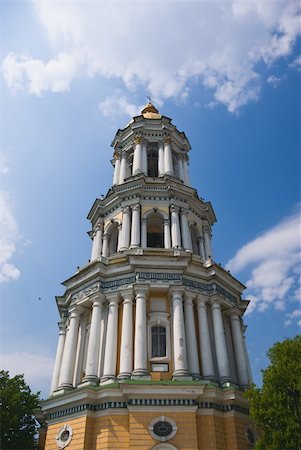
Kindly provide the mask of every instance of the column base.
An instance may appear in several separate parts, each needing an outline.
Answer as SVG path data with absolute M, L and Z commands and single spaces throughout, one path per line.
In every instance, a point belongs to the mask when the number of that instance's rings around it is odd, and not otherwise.
M 92 375 L 88 375 L 84 377 L 81 384 L 79 385 L 92 385 L 97 386 L 99 383 L 99 378 L 96 376 Z
M 74 389 L 74 385 L 71 383 L 64 382 L 66 383 L 62 383 L 59 385 L 57 390 L 66 389 Z
M 116 378 L 115 375 L 107 375 L 103 376 L 100 380 L 100 383 L 103 384 L 107 384 L 116 382 Z
M 120 381 L 127 380 L 131 378 L 131 373 L 126 372 L 122 372 L 124 373 L 120 373 L 117 377 L 118 382 L 120 379 Z
M 193 379 L 193 378 L 189 373 L 188 371 L 179 369 L 174 372 L 173 375 L 172 379 L 176 381 L 177 380 L 187 380 L 192 381 Z
M 132 372 L 131 379 L 137 379 L 137 380 L 141 379 L 150 380 L 151 378 L 149 374 L 146 369 L 137 369 Z
M 231 382 L 230 378 L 226 377 L 220 377 L 219 380 L 220 385 L 224 388 L 231 387 Z
M 192 373 L 191 375 L 194 381 L 198 381 L 201 380 L 201 375 L 198 373 Z

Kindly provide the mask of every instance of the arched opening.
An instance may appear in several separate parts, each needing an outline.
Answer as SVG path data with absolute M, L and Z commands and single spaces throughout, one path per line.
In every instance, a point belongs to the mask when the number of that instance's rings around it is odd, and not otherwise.
M 116 222 L 113 223 L 110 229 L 109 240 L 109 255 L 111 255 L 118 252 L 118 235 L 119 234 L 118 227 L 118 223 Z
M 193 254 L 197 254 L 198 255 L 200 254 L 199 249 L 199 234 L 197 229 L 195 225 L 192 225 L 190 228 L 191 236 L 192 248 Z
M 158 177 L 158 150 L 155 148 L 149 148 L 147 154 L 147 160 L 148 176 L 151 177 Z
M 163 219 L 160 214 L 156 213 L 152 213 L 154 214 L 149 215 L 147 219 L 147 247 L 156 248 L 163 248 L 164 246 L 163 222 Z
M 161 357 L 166 357 L 166 327 L 157 325 L 151 327 L 151 356 L 152 358 Z
M 127 162 L 128 162 L 127 167 L 127 177 L 131 177 L 132 175 L 133 159 L 134 152 L 133 149 L 131 149 L 129 154 Z

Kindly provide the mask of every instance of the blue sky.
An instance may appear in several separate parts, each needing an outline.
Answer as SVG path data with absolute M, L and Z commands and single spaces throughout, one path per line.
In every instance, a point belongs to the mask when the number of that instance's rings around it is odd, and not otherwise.
M 244 297 L 252 300 L 246 317 L 248 346 L 255 383 L 261 383 L 260 370 L 266 366 L 266 351 L 276 341 L 299 334 L 301 326 L 300 281 L 300 46 L 300 10 L 296 1 L 153 2 L 137 0 L 130 2 L 4 2 L 0 4 L 2 20 L 1 27 L 3 38 L 0 50 L 1 122 L 0 165 L 0 241 L 1 367 L 15 373 L 24 372 L 27 381 L 34 390 L 42 390 L 44 398 L 48 393 L 58 334 L 57 325 L 58 317 L 54 297 L 64 292 L 61 283 L 90 258 L 91 242 L 86 232 L 90 229 L 86 216 L 96 197 L 106 193 L 112 182 L 111 142 L 117 129 L 125 126 L 131 116 L 138 114 L 150 94 L 161 113 L 171 118 L 178 129 L 185 132 L 191 143 L 190 170 L 192 184 L 205 199 L 211 201 L 218 220 L 213 229 L 214 257 L 248 287 Z

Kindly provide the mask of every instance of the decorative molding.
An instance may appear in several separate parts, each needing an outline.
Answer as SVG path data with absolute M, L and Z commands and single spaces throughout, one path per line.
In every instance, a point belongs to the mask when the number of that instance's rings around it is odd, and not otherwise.
M 191 288 L 203 293 L 209 294 L 213 294 L 217 292 L 231 302 L 232 304 L 237 305 L 237 301 L 235 297 L 223 288 L 215 283 L 207 284 L 203 283 L 184 277 L 180 274 L 156 272 L 137 272 L 136 275 L 131 275 L 125 278 L 106 281 L 100 281 L 92 284 L 72 295 L 72 300 L 75 300 L 90 296 L 95 293 L 102 291 L 104 292 L 111 289 L 116 289 L 122 286 L 134 284 L 136 282 L 159 282 L 175 284 L 182 284 L 187 287 Z M 119 261 L 117 262 L 124 262 L 123 259 Z
M 139 281 L 159 281 L 168 282 L 172 281 L 177 282 L 182 282 L 182 276 L 181 274 L 167 273 L 163 273 L 143 272 L 138 272 L 136 275 L 136 280 Z
M 238 405 L 234 404 L 221 404 L 210 402 L 198 402 L 194 399 L 153 398 L 146 398 L 148 399 L 139 398 L 135 399 L 130 399 L 127 401 L 114 401 L 95 404 L 86 403 L 77 405 L 66 409 L 50 413 L 47 416 L 48 419 L 54 419 L 68 415 L 84 411 L 91 411 L 95 412 L 113 408 L 126 408 L 129 406 L 156 406 L 161 408 L 164 407 L 177 406 L 186 407 L 196 406 L 200 409 L 213 409 L 218 410 L 224 413 L 231 411 L 236 411 L 249 416 L 249 410 Z

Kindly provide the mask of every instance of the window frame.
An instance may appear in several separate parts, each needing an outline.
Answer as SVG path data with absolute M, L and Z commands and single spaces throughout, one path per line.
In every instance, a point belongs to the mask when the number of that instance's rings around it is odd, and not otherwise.
M 153 363 L 158 362 L 167 362 L 171 360 L 170 332 L 170 322 L 168 318 L 168 313 L 164 312 L 152 312 L 149 314 L 148 327 L 148 360 Z M 166 328 L 166 355 L 162 357 L 152 357 L 152 327 L 159 326 Z

